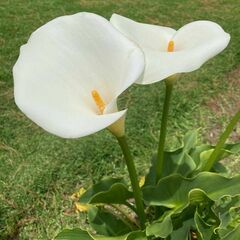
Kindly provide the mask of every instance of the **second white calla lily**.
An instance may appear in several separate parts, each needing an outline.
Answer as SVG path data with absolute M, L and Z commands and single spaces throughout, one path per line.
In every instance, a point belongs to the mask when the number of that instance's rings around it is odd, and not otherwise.
M 142 52 L 133 42 L 129 40 L 120 33 L 104 18 L 95 14 L 87 13 L 80 13 L 70 16 L 65 16 L 54 19 L 38 29 L 32 34 L 27 44 L 21 47 L 20 55 L 13 69 L 14 81 L 14 93 L 16 103 L 19 107 L 30 119 L 49 132 L 64 138 L 76 138 L 88 135 L 98 131 L 111 125 L 120 119 L 124 118 L 126 110 L 122 111 L 118 111 L 116 101 L 118 96 L 133 83 L 140 78 L 144 69 L 144 56 Z
M 219 53 L 226 48 L 230 40 L 230 35 L 225 32 L 218 24 L 210 21 L 195 21 L 184 26 L 177 31 L 171 28 L 147 24 L 139 23 L 125 17 L 115 14 L 113 14 L 110 21 L 117 29 L 127 37 L 138 44 L 141 47 L 145 54 L 146 66 L 144 78 L 139 81 L 140 84 L 150 84 L 164 79 L 174 74 L 193 71 L 201 67 L 205 62 Z

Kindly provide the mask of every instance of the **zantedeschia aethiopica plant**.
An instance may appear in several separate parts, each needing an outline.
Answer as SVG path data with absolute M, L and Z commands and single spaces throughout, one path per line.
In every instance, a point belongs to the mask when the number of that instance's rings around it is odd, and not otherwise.
M 120 94 L 141 77 L 144 69 L 144 55 L 140 48 L 121 34 L 103 17 L 90 13 L 79 13 L 74 15 L 56 18 L 35 31 L 31 36 L 27 44 L 21 47 L 20 55 L 13 69 L 14 81 L 14 92 L 16 104 L 30 119 L 49 132 L 64 138 L 73 138 L 82 137 L 96 132 L 107 127 L 117 137 L 126 159 L 131 180 L 138 213 L 144 218 L 143 206 L 135 168 L 126 143 L 124 121 L 126 110 L 118 112 L 117 105 L 117 98 Z
M 110 20 L 115 27 L 127 37 L 137 43 L 144 51 L 146 62 L 146 66 L 144 76 L 139 82 L 141 84 L 149 84 L 166 79 L 166 95 L 162 118 L 161 132 L 159 142 L 157 161 L 158 179 L 160 178 L 163 166 L 164 146 L 166 134 L 168 114 L 174 78 L 176 78 L 176 74 L 193 71 L 198 69 L 207 61 L 219 53 L 226 48 L 230 40 L 230 35 L 223 30 L 218 24 L 210 21 L 196 21 L 185 25 L 177 31 L 171 28 L 147 24 L 139 23 L 117 14 L 113 14 Z
M 197 21 L 186 25 L 177 31 L 171 28 L 138 23 L 115 14 L 111 17 L 111 23 L 98 15 L 87 13 L 81 13 L 69 16 L 60 17 L 51 21 L 34 32 L 26 45 L 21 48 L 20 56 L 14 67 L 14 91 L 16 104 L 30 119 L 49 132 L 64 138 L 76 138 L 85 136 L 107 128 L 116 136 L 125 158 L 132 189 L 124 178 L 105 178 L 85 191 L 82 187 L 80 193 L 73 195 L 77 196 L 78 210 L 87 211 L 87 217 L 91 230 L 78 228 L 63 231 L 57 235 L 56 240 L 147 240 L 151 239 L 182 240 L 237 240 L 240 233 L 240 219 L 238 211 L 240 207 L 240 174 L 230 178 L 225 168 L 219 161 L 230 154 L 240 152 L 240 144 L 225 144 L 226 140 L 240 118 L 240 111 L 233 117 L 216 145 L 197 144 L 197 131 L 190 131 L 184 136 L 181 147 L 173 151 L 165 151 L 164 146 L 166 135 L 167 121 L 173 84 L 176 74 L 193 71 L 201 67 L 205 62 L 219 53 L 228 45 L 230 37 L 218 24 L 208 21 Z M 126 111 L 118 111 L 117 98 L 121 93 L 134 83 L 148 84 L 165 79 L 166 91 L 157 155 L 153 155 L 150 169 L 147 175 L 139 181 L 132 156 L 126 140 L 124 123 Z

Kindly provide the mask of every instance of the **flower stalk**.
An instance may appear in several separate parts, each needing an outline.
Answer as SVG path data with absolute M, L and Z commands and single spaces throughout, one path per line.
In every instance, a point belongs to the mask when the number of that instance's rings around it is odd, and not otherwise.
M 217 159 L 223 148 L 226 141 L 232 132 L 236 125 L 240 119 L 240 112 L 239 110 L 231 120 L 227 126 L 225 130 L 219 139 L 219 140 L 216 146 L 209 159 L 204 167 L 203 171 L 210 171 Z
M 143 228 L 144 230 L 146 219 L 143 203 L 142 197 L 142 193 L 139 184 L 137 174 L 132 156 L 130 152 L 128 144 L 126 138 L 126 136 L 121 136 L 123 137 L 117 137 L 118 142 L 122 150 L 126 163 L 130 178 L 132 188 L 135 201 L 136 205 L 137 212 L 140 222 L 142 230 Z
M 163 169 L 164 159 L 164 150 L 166 137 L 167 127 L 168 116 L 170 107 L 171 98 L 173 87 L 173 78 L 169 78 L 165 80 L 166 89 L 165 90 L 165 98 L 164 102 L 162 118 L 160 132 L 159 142 L 157 156 L 156 170 L 157 178 L 156 180 L 158 181 L 161 177 Z

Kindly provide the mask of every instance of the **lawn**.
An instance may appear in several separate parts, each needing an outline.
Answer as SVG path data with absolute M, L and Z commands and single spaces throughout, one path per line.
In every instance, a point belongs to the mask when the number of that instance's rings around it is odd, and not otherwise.
M 214 143 L 231 115 L 240 107 L 240 0 L 123 0 L 0 0 L 0 175 L 0 239 L 27 239 L 52 239 L 62 228 L 67 227 L 79 226 L 82 216 L 74 211 L 71 194 L 83 185 L 87 185 L 106 175 L 125 175 L 126 171 L 120 150 L 115 140 L 107 130 L 102 131 L 94 135 L 75 140 L 67 140 L 56 137 L 45 132 L 25 117 L 15 105 L 13 95 L 13 87 L 12 68 L 19 54 L 19 47 L 26 42 L 30 35 L 34 30 L 48 21 L 58 16 L 84 11 L 94 12 L 108 18 L 115 12 L 133 18 L 134 20 L 178 28 L 184 24 L 194 20 L 205 19 L 215 21 L 221 25 L 232 37 L 230 45 L 224 52 L 206 64 L 199 70 L 189 74 L 184 74 L 176 85 L 171 109 L 167 145 L 175 146 L 179 144 L 178 139 L 187 129 L 198 128 L 200 135 L 205 141 Z M 164 85 L 160 82 L 149 86 L 134 86 L 124 93 L 119 100 L 121 108 L 129 107 L 126 124 L 130 145 L 135 146 L 132 150 L 139 173 L 144 174 L 147 168 L 152 149 L 156 147 L 159 129 L 162 105 L 164 94 Z M 240 169 L 236 157 L 227 162 L 231 168 Z M 232 140 L 240 141 L 240 128 L 232 134 Z

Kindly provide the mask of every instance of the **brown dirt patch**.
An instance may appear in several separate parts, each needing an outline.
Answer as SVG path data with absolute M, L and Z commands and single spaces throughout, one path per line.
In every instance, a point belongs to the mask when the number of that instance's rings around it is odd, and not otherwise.
M 215 116 L 216 119 L 225 119 L 229 118 L 235 114 L 236 112 L 240 110 L 240 67 L 238 67 L 238 68 L 229 73 L 227 77 L 226 78 L 227 84 L 228 82 L 227 87 L 225 91 L 206 101 L 205 103 L 209 109 Z M 224 127 L 222 123 L 216 123 L 214 127 L 210 129 L 206 137 L 209 142 L 214 144 L 223 130 L 223 126 Z M 231 139 L 233 142 L 240 141 L 240 132 L 238 128 L 237 127 L 233 133 L 232 132 Z

